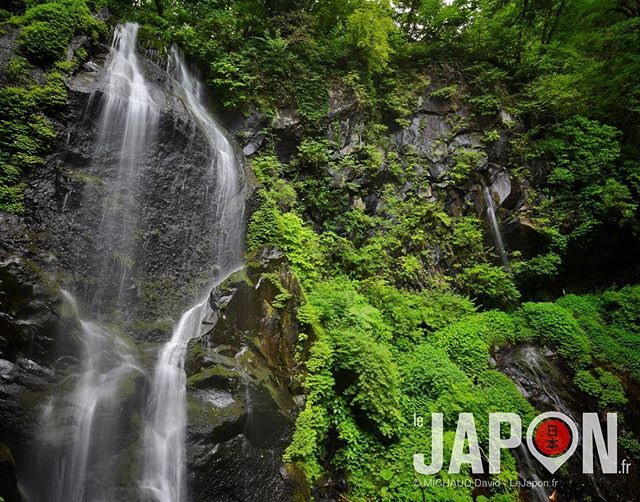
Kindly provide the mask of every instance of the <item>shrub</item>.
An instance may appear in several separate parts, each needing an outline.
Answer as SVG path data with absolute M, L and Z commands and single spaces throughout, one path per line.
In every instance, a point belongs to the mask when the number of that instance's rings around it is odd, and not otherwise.
M 455 282 L 459 289 L 465 292 L 478 301 L 484 308 L 499 307 L 508 307 L 512 305 L 520 298 L 520 294 L 514 284 L 511 275 L 501 268 L 485 263 L 472 266 L 465 269 L 455 277 Z
M 104 24 L 93 18 L 84 0 L 54 0 L 35 5 L 27 9 L 20 21 L 23 26 L 19 38 L 21 50 L 30 61 L 37 64 L 50 65 L 64 57 L 72 37 L 81 32 L 89 33 L 95 38 L 105 31 Z
M 536 256 L 525 261 L 517 261 L 512 263 L 512 270 L 518 283 L 537 284 L 543 283 L 557 276 L 562 260 L 560 256 L 554 252 L 550 252 Z
M 626 405 L 628 401 L 626 397 L 620 380 L 613 374 L 600 368 L 596 368 L 596 376 L 586 370 L 581 370 L 577 372 L 574 378 L 574 384 L 584 392 L 598 399 L 599 407 L 606 409 L 611 407 L 618 408 Z
M 291 212 L 282 213 L 278 208 L 273 198 L 265 189 L 259 191 L 259 196 L 262 201 L 258 210 L 254 212 L 250 220 L 247 238 L 248 251 L 255 251 L 263 246 L 275 247 L 283 251 L 302 280 L 318 276 L 322 259 L 320 244 L 317 234 L 303 222 L 299 216 Z
M 523 304 L 522 309 L 524 316 L 529 324 L 538 342 L 549 344 L 557 350 L 559 355 L 563 357 L 572 368 L 579 369 L 589 363 L 591 359 L 590 355 L 591 349 L 588 338 L 573 316 L 565 309 L 552 303 L 535 303 L 529 302 Z

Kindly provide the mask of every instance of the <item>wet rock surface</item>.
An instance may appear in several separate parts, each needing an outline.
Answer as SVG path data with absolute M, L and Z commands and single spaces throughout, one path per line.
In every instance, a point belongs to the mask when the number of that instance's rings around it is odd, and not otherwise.
M 297 322 L 292 314 L 301 300 L 299 285 L 279 252 L 268 252 L 233 276 L 212 294 L 211 301 L 214 311 L 211 330 L 198 340 L 192 340 L 186 365 L 188 380 L 188 423 L 187 438 L 189 489 L 191 500 L 250 501 L 276 500 L 281 501 L 293 500 L 295 493 L 304 488 L 297 485 L 282 461 L 282 455 L 290 440 L 298 407 L 293 396 L 302 392 L 296 378 L 301 370 L 294 358 L 299 334 Z M 282 289 L 272 283 L 276 280 L 290 294 L 284 304 L 277 299 Z M 212 471 L 223 475 L 211 476 Z
M 48 387 L 55 377 L 52 368 L 54 339 L 58 324 L 57 309 L 57 300 L 42 283 L 37 273 L 21 260 L 14 258 L 0 262 L 0 492 L 7 502 L 21 500 L 15 475 L 16 461 L 24 461 L 33 439 L 33 434 L 39 419 L 39 404 L 44 401 Z
M 102 70 L 108 56 L 104 53 L 95 55 L 74 75 L 68 78 L 69 104 L 67 115 L 56 124 L 58 145 L 43 167 L 34 173 L 26 193 L 26 214 L 22 219 L 0 221 L 3 230 L 15 235 L 22 226 L 25 232 L 11 240 L 12 251 L 24 254 L 32 252 L 45 269 L 59 273 L 61 282 L 87 302 L 100 301 L 108 305 L 109 298 L 95 299 L 95 277 L 100 276 L 100 268 L 108 267 L 126 276 L 126 310 L 116 313 L 147 339 L 164 337 L 165 333 L 145 325 L 163 318 L 171 325 L 171 317 L 187 306 L 212 276 L 212 257 L 216 252 L 207 194 L 210 189 L 210 147 L 199 126 L 186 109 L 170 75 L 157 64 L 144 60 L 143 69 L 152 85 L 152 97 L 158 110 L 157 142 L 137 160 L 140 206 L 136 214 L 126 214 L 135 224 L 135 242 L 132 255 L 120 256 L 115 248 L 107 264 L 95 260 L 96 255 L 109 255 L 110 244 L 99 231 L 99 223 L 104 216 L 105 205 L 118 210 L 119 194 L 109 194 L 105 188 L 116 178 L 118 160 L 121 155 L 116 139 L 104 138 L 96 150 L 104 77 Z

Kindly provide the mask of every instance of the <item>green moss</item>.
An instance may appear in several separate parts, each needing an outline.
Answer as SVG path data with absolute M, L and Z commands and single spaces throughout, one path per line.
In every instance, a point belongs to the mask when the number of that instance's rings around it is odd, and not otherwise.
M 230 379 L 234 380 L 240 376 L 232 370 L 226 368 L 220 365 L 210 368 L 204 368 L 199 372 L 189 377 L 186 384 L 190 387 L 197 388 L 205 384 L 210 381 L 221 380 L 226 381 Z
M 93 18 L 84 0 L 52 0 L 29 7 L 20 19 L 22 27 L 18 40 L 22 51 L 29 61 L 36 64 L 48 66 L 64 58 L 71 39 L 74 35 L 84 32 L 96 36 L 105 30 L 104 24 Z
M 284 287 L 280 279 L 279 273 L 275 272 L 271 273 L 263 273 L 261 277 L 267 280 L 273 284 L 277 288 L 278 292 L 274 298 L 272 306 L 277 309 L 281 309 L 285 307 L 287 302 L 291 297 L 291 293 Z

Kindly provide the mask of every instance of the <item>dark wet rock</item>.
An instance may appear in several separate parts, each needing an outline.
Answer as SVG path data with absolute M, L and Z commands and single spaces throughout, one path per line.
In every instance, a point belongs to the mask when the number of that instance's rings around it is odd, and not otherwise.
M 454 105 L 451 100 L 443 98 L 439 98 L 426 95 L 420 97 L 415 111 L 426 113 L 441 115 L 445 115 L 453 111 L 454 111 Z
M 531 222 L 524 218 L 519 219 L 514 219 L 505 223 L 502 227 L 503 237 L 505 244 L 509 249 L 521 251 L 524 257 L 529 257 L 533 256 L 550 243 L 548 235 Z
M 16 489 L 14 458 L 20 462 L 24 461 L 31 446 L 39 419 L 40 405 L 44 401 L 54 377 L 52 368 L 55 336 L 59 322 L 56 312 L 59 303 L 56 295 L 52 294 L 34 265 L 16 258 L 8 258 L 0 264 L 0 493 L 7 502 L 21 500 Z
M 16 476 L 15 475 L 15 461 L 10 449 L 5 445 L 0 443 L 0 493 L 5 502 L 21 502 L 22 498 L 19 493 Z
M 201 339 L 191 341 L 186 366 L 188 381 L 188 457 L 189 487 L 193 500 L 237 501 L 292 500 L 301 487 L 282 460 L 282 455 L 291 438 L 295 416 L 300 405 L 292 396 L 302 393 L 297 377 L 301 371 L 294 357 L 299 341 L 299 328 L 294 314 L 301 299 L 300 287 L 280 251 L 266 250 L 256 260 L 230 278 L 212 293 L 210 301 L 215 313 L 208 321 L 213 327 Z M 285 300 L 280 295 L 287 291 Z
M 8 64 L 11 60 L 14 57 L 17 45 L 17 39 L 19 32 L 17 28 L 8 24 L 0 25 L 0 85 L 5 85 L 6 81 L 6 69 Z
M 336 143 L 334 156 L 350 155 L 361 143 L 365 127 L 365 121 L 364 116 L 359 110 L 357 98 L 353 92 L 341 86 L 335 85 L 331 87 L 329 94 L 328 111 L 326 122 L 326 138 Z
M 415 147 L 416 151 L 423 155 L 433 162 L 442 161 L 447 156 L 448 150 L 447 145 L 452 131 L 451 126 L 446 117 L 430 114 L 419 114 L 414 116 L 408 128 L 403 129 L 401 132 L 395 134 L 394 139 L 398 145 L 405 147 L 409 145 Z
M 11 360 L 26 371 L 32 371 L 36 374 L 42 374 L 41 366 L 29 359 L 21 359 L 25 356 L 41 361 L 50 360 L 53 346 L 53 334 L 58 321 L 56 310 L 56 300 L 43 283 L 34 265 L 17 258 L 10 258 L 0 263 L 0 357 Z

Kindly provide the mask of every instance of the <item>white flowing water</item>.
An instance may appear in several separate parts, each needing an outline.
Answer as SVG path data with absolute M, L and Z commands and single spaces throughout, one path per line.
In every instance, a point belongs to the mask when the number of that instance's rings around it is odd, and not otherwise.
M 82 319 L 73 295 L 62 289 L 63 296 L 80 327 L 79 341 L 82 348 L 82 365 L 77 383 L 71 395 L 66 398 L 66 405 L 58 410 L 55 405 L 46 409 L 47 418 L 44 429 L 44 434 L 54 434 L 61 429 L 60 424 L 65 422 L 70 429 L 63 458 L 58 466 L 58 477 L 55 481 L 55 493 L 46 494 L 46 500 L 58 502 L 80 502 L 86 499 L 86 495 L 88 472 L 92 463 L 99 463 L 105 459 L 111 451 L 109 443 L 108 432 L 114 432 L 113 427 L 118 415 L 118 394 L 124 380 L 143 372 L 138 366 L 132 349 L 122 338 L 111 333 L 97 324 Z M 108 497 L 109 493 L 102 493 L 103 497 Z
M 503 241 L 496 214 L 495 202 L 487 186 L 483 182 L 483 193 L 487 208 L 486 211 L 494 239 L 495 245 L 504 267 L 509 269 L 510 265 Z
M 203 321 L 211 311 L 208 294 L 241 264 L 243 230 L 243 197 L 240 176 L 240 167 L 232 147 L 213 118 L 206 109 L 202 85 L 188 69 L 180 53 L 174 48 L 171 54 L 170 67 L 182 92 L 185 104 L 205 135 L 210 147 L 210 177 L 216 182 L 210 194 L 210 203 L 214 209 L 211 224 L 215 229 L 217 276 L 205 297 L 184 313 L 174 329 L 171 339 L 161 350 L 154 374 L 148 405 L 147 419 L 143 436 L 144 460 L 144 477 L 140 486 L 147 498 L 159 502 L 183 502 L 186 492 L 185 473 L 186 405 L 186 379 L 184 365 L 188 341 L 202 334 Z
M 538 347 L 530 345 L 523 345 L 512 349 L 501 357 L 501 370 L 510 377 L 523 396 L 540 411 L 555 411 L 563 413 L 577 423 L 580 415 L 576 408 L 578 404 L 566 390 L 572 388 L 571 375 L 564 374 L 558 366 Z M 531 454 L 524 442 L 514 453 L 519 463 L 521 477 L 525 480 L 541 481 L 549 478 L 549 474 Z M 580 483 L 591 486 L 590 490 L 594 500 L 607 500 L 600 490 L 599 483 L 603 481 L 595 476 L 586 474 L 581 476 Z M 549 496 L 553 489 L 546 489 L 541 486 L 534 486 L 529 494 L 534 502 L 545 502 L 549 500 Z M 575 466 L 582 466 L 580 449 L 575 454 Z M 572 476 L 580 476 L 580 474 L 573 472 Z M 582 438 L 578 436 L 578 442 L 582 443 Z
M 141 70 L 136 51 L 138 25 L 131 22 L 116 28 L 112 46 L 112 57 L 105 71 L 106 78 L 102 85 L 101 112 L 95 144 L 96 153 L 94 162 L 102 168 L 114 170 L 108 188 L 108 193 L 103 202 L 99 236 L 99 265 L 98 274 L 104 284 L 97 289 L 94 301 L 98 304 L 106 302 L 120 305 L 124 300 L 124 290 L 130 270 L 134 263 L 136 246 L 135 233 L 139 207 L 141 173 L 139 166 L 146 155 L 150 154 L 152 143 L 156 140 L 159 115 L 157 106 L 153 102 L 149 86 Z
M 76 502 L 113 499 L 114 477 L 112 461 L 117 445 L 121 440 L 119 428 L 123 407 L 120 390 L 143 371 L 136 361 L 134 348 L 120 335 L 97 322 L 87 320 L 84 315 L 97 319 L 119 307 L 134 252 L 135 219 L 137 210 L 138 162 L 155 136 L 158 116 L 139 65 L 135 50 L 138 26 L 133 23 L 116 27 L 103 80 L 92 99 L 99 97 L 99 117 L 89 170 L 104 175 L 104 194 L 100 216 L 95 222 L 96 238 L 92 259 L 97 265 L 93 298 L 83 298 L 83 316 L 73 295 L 63 290 L 62 295 L 71 311 L 77 329 L 69 330 L 71 334 L 77 333 L 78 363 L 69 368 L 69 379 L 73 383 L 72 390 L 52 399 L 45 408 L 39 440 L 39 463 L 42 473 L 40 486 L 28 488 L 30 500 L 62 502 Z
M 188 202 L 198 209 L 199 219 L 190 222 L 196 235 L 206 226 L 209 251 L 200 251 L 207 257 L 210 285 L 197 303 L 181 315 L 169 341 L 160 349 L 145 405 L 136 402 L 143 390 L 139 376 L 144 373 L 134 345 L 104 320 L 117 324 L 122 321 L 118 314 L 136 301 L 134 284 L 145 264 L 139 228 L 144 220 L 144 187 L 152 174 L 142 166 L 154 166 L 159 150 L 159 130 L 160 104 L 154 98 L 159 91 L 146 80 L 136 53 L 138 25 L 128 23 L 115 29 L 111 50 L 102 78 L 87 108 L 91 112 L 92 101 L 99 108 L 89 173 L 101 179 L 101 208 L 97 212 L 95 194 L 88 191 L 86 211 L 95 220 L 94 249 L 90 259 L 96 266 L 94 272 L 95 284 L 76 300 L 67 290 L 62 292 L 75 326 L 69 333 L 77 338 L 78 360 L 67 367 L 69 390 L 51 398 L 44 408 L 36 459 L 40 472 L 26 489 L 29 500 L 40 502 L 93 502 L 143 498 L 163 502 L 184 502 L 185 495 L 186 378 L 184 364 L 189 340 L 202 334 L 203 322 L 212 312 L 209 302 L 210 292 L 242 264 L 244 194 L 241 166 L 230 143 L 207 109 L 204 89 L 176 49 L 172 49 L 169 71 L 173 78 L 173 94 L 181 100 L 192 118 L 194 141 L 204 141 L 208 148 L 208 160 L 199 172 L 190 171 L 204 187 L 200 199 Z M 122 470 L 135 468 L 129 463 L 132 458 L 142 460 L 136 492 L 122 491 Z M 135 455 L 137 427 L 131 417 L 144 405 L 140 456 Z M 180 244 L 185 250 L 201 243 L 185 241 Z

